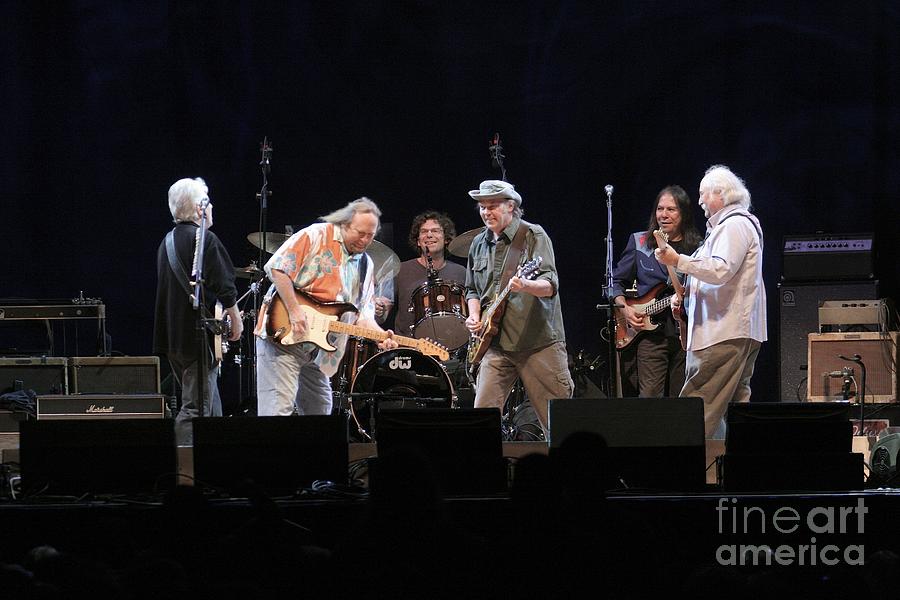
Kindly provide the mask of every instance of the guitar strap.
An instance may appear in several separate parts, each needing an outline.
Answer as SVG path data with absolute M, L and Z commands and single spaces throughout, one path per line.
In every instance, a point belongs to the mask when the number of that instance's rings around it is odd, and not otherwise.
M 365 287 L 365 282 L 368 268 L 369 256 L 367 253 L 363 253 L 360 261 L 359 272 L 359 276 L 358 293 L 356 301 L 356 305 L 358 308 L 362 300 Z
M 189 297 L 193 294 L 189 284 L 187 273 L 182 263 L 177 258 L 174 241 L 174 229 L 167 234 L 165 241 L 167 258 L 171 269 L 175 277 Z
M 500 281 L 497 288 L 498 292 L 504 289 L 510 280 L 514 275 L 519 265 L 520 261 L 525 249 L 525 238 L 528 229 L 524 222 L 520 220 L 520 224 L 516 233 L 512 240 L 505 259 Z

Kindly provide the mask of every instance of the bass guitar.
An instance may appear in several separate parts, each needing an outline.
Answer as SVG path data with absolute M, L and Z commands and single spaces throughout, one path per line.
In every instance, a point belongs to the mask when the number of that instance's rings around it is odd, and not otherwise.
M 335 351 L 336 347 L 329 343 L 327 337 L 329 333 L 342 333 L 379 342 L 388 338 L 387 333 L 342 322 L 338 320 L 341 314 L 349 311 L 359 312 L 353 304 L 338 302 L 320 302 L 296 289 L 294 293 L 307 320 L 307 331 L 303 337 L 295 337 L 293 333 L 287 308 L 278 294 L 274 295 L 267 314 L 267 335 L 285 346 L 309 341 L 329 353 Z M 394 335 L 392 339 L 400 346 L 414 348 L 423 354 L 436 357 L 440 361 L 449 360 L 449 351 L 441 345 L 430 340 Z
M 625 304 L 644 316 L 642 327 L 635 327 L 630 324 L 621 309 L 615 307 L 614 316 L 616 325 L 615 334 L 615 343 L 617 350 L 623 350 L 627 348 L 643 333 L 656 330 L 660 325 L 651 318 L 670 309 L 671 301 L 675 295 L 661 296 L 663 290 L 667 287 L 665 283 L 661 283 L 639 298 L 625 298 Z
M 467 356 L 469 370 L 472 375 L 490 346 L 492 340 L 499 331 L 500 325 L 511 285 L 511 278 L 502 291 L 496 295 L 482 315 L 480 329 L 471 335 Z M 530 279 L 534 277 L 543 259 L 539 256 L 523 264 L 517 271 L 516 276 L 523 279 Z

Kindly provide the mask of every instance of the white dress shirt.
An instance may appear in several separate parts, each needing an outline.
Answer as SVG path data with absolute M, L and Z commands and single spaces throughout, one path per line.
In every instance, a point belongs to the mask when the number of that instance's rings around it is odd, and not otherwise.
M 767 340 L 766 296 L 762 273 L 762 241 L 759 220 L 739 205 L 729 205 L 721 209 L 708 220 L 707 239 L 690 257 L 680 254 L 677 269 L 687 274 L 685 308 L 688 315 L 688 329 L 687 350 L 692 351 L 700 350 L 730 339 L 749 338 L 762 342 Z

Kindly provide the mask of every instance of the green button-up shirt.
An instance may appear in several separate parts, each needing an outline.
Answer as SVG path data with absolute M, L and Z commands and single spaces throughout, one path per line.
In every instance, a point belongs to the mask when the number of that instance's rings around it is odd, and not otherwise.
M 466 281 L 467 300 L 477 298 L 485 308 L 499 291 L 504 262 L 512 240 L 521 224 L 528 228 L 525 238 L 524 260 L 530 260 L 540 256 L 543 260 L 534 279 L 545 279 L 551 282 L 554 292 L 551 297 L 539 298 L 525 292 L 514 292 L 509 294 L 499 333 L 492 341 L 492 345 L 506 351 L 519 351 L 537 349 L 558 341 L 565 341 L 565 336 L 559 294 L 559 284 L 552 243 L 544 229 L 540 226 L 515 218 L 495 242 L 493 233 L 488 229 L 475 237 L 469 250 Z

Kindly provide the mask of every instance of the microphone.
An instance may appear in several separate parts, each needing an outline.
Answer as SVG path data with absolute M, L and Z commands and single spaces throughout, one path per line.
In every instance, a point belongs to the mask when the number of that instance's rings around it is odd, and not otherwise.
M 613 185 L 609 184 L 607 184 L 604 189 L 607 195 L 607 196 L 611 196 L 614 190 L 614 189 Z
M 491 154 L 491 162 L 492 168 L 496 169 L 501 168 L 501 159 L 504 158 L 502 154 L 502 148 L 500 140 L 500 133 L 495 133 L 489 146 L 489 150 Z
M 261 160 L 259 164 L 264 172 L 264 173 L 269 174 L 271 167 L 270 165 L 271 161 L 271 157 L 274 147 L 268 140 L 267 136 L 264 136 L 264 141 L 260 144 L 261 156 Z

